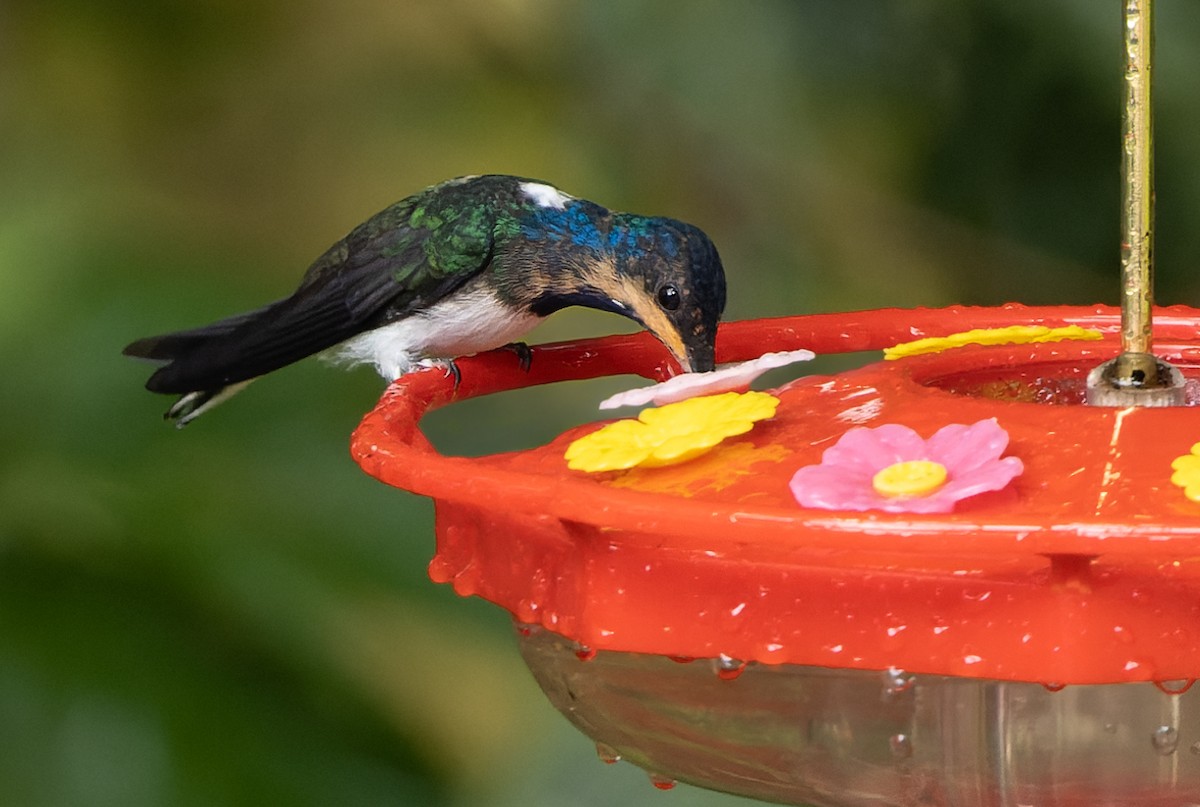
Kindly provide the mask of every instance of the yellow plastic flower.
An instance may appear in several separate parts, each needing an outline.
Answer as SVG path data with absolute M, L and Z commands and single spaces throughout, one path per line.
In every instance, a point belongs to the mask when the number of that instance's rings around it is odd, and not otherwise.
M 638 466 L 655 467 L 683 462 L 703 454 L 727 438 L 748 432 L 756 422 L 773 416 L 780 400 L 769 394 L 753 391 L 744 393 L 730 392 L 718 395 L 698 397 L 642 411 L 636 419 L 617 421 L 571 443 L 565 454 L 569 469 L 591 472 L 622 470 Z
M 1170 482 L 1184 489 L 1184 496 L 1193 501 L 1200 502 L 1200 442 L 1192 446 L 1189 454 L 1180 456 L 1173 460 L 1171 466 L 1174 472 L 1171 477 Z
M 1098 340 L 1104 338 L 1100 330 L 1084 328 L 1076 325 L 1054 328 L 1030 325 L 985 329 L 977 329 L 953 334 L 943 337 L 932 337 L 899 344 L 884 350 L 884 360 L 892 360 L 915 355 L 938 352 L 971 344 L 988 345 L 1036 343 L 1069 340 Z

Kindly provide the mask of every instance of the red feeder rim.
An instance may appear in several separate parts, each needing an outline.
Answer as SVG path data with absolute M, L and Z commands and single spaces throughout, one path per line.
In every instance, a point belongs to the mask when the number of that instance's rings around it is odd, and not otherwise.
M 460 386 L 438 369 L 414 373 L 395 381 L 353 434 L 352 453 L 363 469 L 383 482 L 436 499 L 438 553 L 430 565 L 430 577 L 503 606 L 522 622 L 540 624 L 593 649 L 858 669 L 882 669 L 1054 684 L 1162 681 L 1200 677 L 1200 507 L 1170 483 L 1171 461 L 1200 440 L 1200 409 L 1105 409 L 1082 406 L 1083 380 L 1090 369 L 1118 353 L 1119 315 L 1111 307 L 1006 307 L 999 308 L 895 309 L 727 323 L 719 333 L 717 361 L 742 361 L 770 350 L 811 349 L 819 355 L 880 349 L 927 336 L 1014 325 L 1081 326 L 1104 331 L 1103 341 L 970 347 L 875 364 L 833 376 L 809 376 L 774 391 L 781 401 L 776 417 L 698 459 L 676 466 L 603 474 L 569 471 L 562 456 L 568 444 L 602 423 L 574 428 L 545 446 L 474 459 L 439 455 L 417 427 L 424 413 L 454 401 L 538 384 L 630 373 L 661 381 L 671 360 L 647 333 L 536 347 L 528 374 L 503 353 L 462 358 Z M 1026 471 L 1004 490 L 962 501 L 951 515 L 923 515 L 802 509 L 792 499 L 787 482 L 852 427 L 900 423 L 927 437 L 942 426 L 992 417 L 1010 434 L 1007 454 L 1022 459 Z M 1156 350 L 1192 379 L 1200 365 L 1200 311 L 1172 306 L 1155 311 Z

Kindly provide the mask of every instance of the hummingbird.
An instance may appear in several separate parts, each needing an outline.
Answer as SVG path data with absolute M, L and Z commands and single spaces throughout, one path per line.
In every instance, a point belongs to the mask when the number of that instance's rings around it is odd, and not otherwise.
M 418 368 L 441 365 L 457 374 L 454 358 L 514 344 L 551 313 L 575 305 L 616 313 L 639 323 L 659 340 L 687 373 L 713 370 L 716 329 L 726 301 L 725 273 L 715 245 L 698 227 L 673 219 L 616 212 L 563 192 L 547 182 L 506 175 L 480 175 L 447 180 L 401 200 L 363 222 L 314 261 L 291 296 L 202 327 L 139 339 L 123 349 L 125 355 L 161 363 L 145 385 L 152 392 L 180 395 L 164 416 L 180 428 L 265 374 L 315 354 L 339 364 L 372 364 L 388 382 Z

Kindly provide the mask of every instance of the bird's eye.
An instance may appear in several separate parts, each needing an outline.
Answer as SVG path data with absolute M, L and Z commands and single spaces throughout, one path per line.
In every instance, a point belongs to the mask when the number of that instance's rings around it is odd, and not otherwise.
M 679 308 L 681 301 L 681 295 L 677 287 L 672 284 L 667 284 L 659 288 L 657 295 L 658 304 L 664 309 L 668 311 L 673 311 Z

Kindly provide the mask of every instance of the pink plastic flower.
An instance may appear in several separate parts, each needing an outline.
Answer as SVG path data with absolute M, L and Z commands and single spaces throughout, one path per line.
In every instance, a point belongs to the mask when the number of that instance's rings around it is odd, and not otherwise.
M 1021 460 L 1015 457 L 1001 458 L 1010 438 L 993 417 L 970 425 L 956 424 L 943 427 L 927 440 L 906 426 L 890 424 L 872 428 L 854 428 L 845 433 L 836 444 L 824 452 L 821 463 L 800 468 L 791 480 L 790 487 L 800 506 L 812 508 L 922 513 L 943 513 L 952 511 L 958 501 L 981 493 L 1002 489 L 1024 470 Z M 896 483 L 907 476 L 909 481 Z

